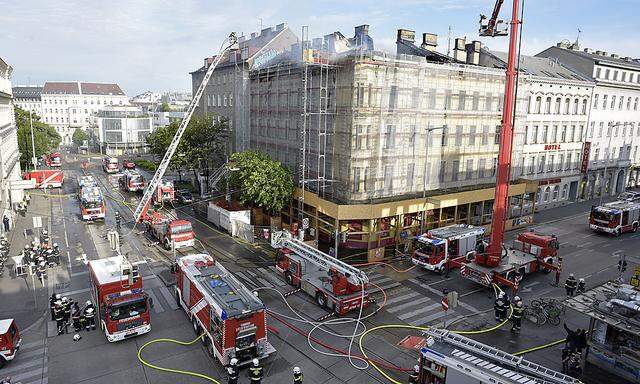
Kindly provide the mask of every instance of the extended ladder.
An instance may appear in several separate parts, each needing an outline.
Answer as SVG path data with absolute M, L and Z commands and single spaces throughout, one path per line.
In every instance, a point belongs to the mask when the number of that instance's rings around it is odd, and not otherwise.
M 447 330 L 432 328 L 423 333 L 426 335 L 434 338 L 436 341 L 446 343 L 453 347 L 463 349 L 478 356 L 482 356 L 493 361 L 505 366 L 512 368 L 517 371 L 526 373 L 544 381 L 557 384 L 579 384 L 581 381 L 556 371 L 547 368 L 541 365 L 526 360 L 522 357 L 516 356 L 466 337 L 453 333 Z

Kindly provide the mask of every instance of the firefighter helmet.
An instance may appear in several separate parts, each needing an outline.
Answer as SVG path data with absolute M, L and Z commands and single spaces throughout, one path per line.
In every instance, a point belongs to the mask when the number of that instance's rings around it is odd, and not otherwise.
M 518 301 L 516 305 L 517 305 L 517 307 L 521 308 L 523 305 L 522 301 Z
M 255 367 L 259 366 L 259 360 L 256 358 L 255 358 L 251 361 L 253 362 L 253 366 Z
M 505 297 L 505 293 L 504 292 L 500 292 L 498 296 L 498 297 L 502 299 L 503 298 Z
M 89 300 L 87 300 L 86 303 L 87 306 L 92 305 L 92 302 Z
M 293 368 L 293 373 L 295 374 L 299 374 L 301 373 L 301 369 L 300 368 L 296 366 L 296 367 Z
M 585 279 L 584 278 L 580 278 L 579 281 L 581 282 L 585 282 Z
M 574 273 L 570 273 L 569 277 L 574 277 Z
M 234 359 L 233 357 L 230 361 L 230 365 L 237 365 L 238 361 L 238 359 L 234 357 Z
M 521 298 L 519 296 L 515 296 L 514 299 L 515 302 L 517 302 L 521 301 Z
M 56 300 L 60 300 L 61 298 L 61 294 L 56 294 L 55 296 Z
M 418 373 L 420 369 L 418 365 L 414 365 L 414 370 L 417 374 Z

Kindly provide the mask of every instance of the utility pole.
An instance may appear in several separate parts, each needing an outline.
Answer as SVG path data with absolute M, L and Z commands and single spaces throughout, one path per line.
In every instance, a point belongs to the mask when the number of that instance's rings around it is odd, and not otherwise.
M 32 114 L 31 110 L 29 110 L 30 122 L 31 139 L 32 149 L 32 161 L 34 169 L 35 170 L 37 170 L 37 161 L 35 151 L 35 144 L 33 127 L 32 120 Z

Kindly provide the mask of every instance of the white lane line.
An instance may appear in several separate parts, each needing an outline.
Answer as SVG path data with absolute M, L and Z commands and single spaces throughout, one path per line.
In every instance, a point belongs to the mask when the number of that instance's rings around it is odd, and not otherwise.
M 407 313 L 402 314 L 398 316 L 399 319 L 404 320 L 417 316 L 417 315 L 432 311 L 432 310 L 442 306 L 441 305 L 440 303 L 435 303 L 415 310 Z
M 21 344 L 20 349 L 22 351 L 29 349 L 33 347 L 40 347 L 43 345 L 44 341 L 43 340 L 39 340 L 33 342 Z
M 404 309 L 410 308 L 417 305 L 428 302 L 433 300 L 428 297 L 423 297 L 423 298 L 407 303 L 389 307 L 386 308 L 387 312 L 393 313 L 398 312 Z
M 16 365 L 12 364 L 7 368 L 3 368 L 2 371 L 2 375 L 6 376 L 15 372 L 17 372 L 25 369 L 34 367 L 42 364 L 42 360 L 30 360 L 32 361 L 28 361 Z
M 441 318 L 442 317 L 446 316 L 446 312 L 441 309 L 440 307 L 440 311 L 435 313 L 428 316 L 422 317 L 416 320 L 409 322 L 409 324 L 416 326 L 420 326 L 424 324 L 426 324 Z
M 60 292 L 61 296 L 62 295 L 70 296 L 83 293 L 91 291 L 90 290 L 90 288 L 83 288 L 85 289 L 73 290 L 75 291 Z
M 396 303 L 404 301 L 420 295 L 421 294 L 415 291 L 410 291 L 410 292 L 404 295 L 392 298 L 393 299 L 388 299 L 386 303 L 387 306 Z
M 23 353 L 20 353 L 20 357 L 23 358 L 30 358 L 44 354 L 46 354 L 47 350 L 47 346 L 43 348 L 39 349 Z
M 402 284 L 398 282 L 394 282 L 392 283 L 380 286 L 379 285 L 380 289 L 385 290 L 385 291 L 402 285 Z
M 159 290 L 161 294 L 165 299 L 167 303 L 168 303 L 172 310 L 174 310 L 178 309 L 178 305 L 177 305 L 175 297 L 172 295 L 168 288 L 164 286 L 159 286 Z
M 41 376 L 47 374 L 48 370 L 48 366 L 43 366 L 45 367 L 40 368 L 27 372 L 15 375 L 12 376 L 12 381 L 15 382 L 19 382 L 24 381 L 25 378 L 29 378 L 38 375 L 36 376 Z
M 164 312 L 164 308 L 153 291 L 154 290 L 147 290 L 146 293 L 150 296 L 153 301 L 154 305 L 154 309 L 153 307 L 155 313 L 159 313 Z

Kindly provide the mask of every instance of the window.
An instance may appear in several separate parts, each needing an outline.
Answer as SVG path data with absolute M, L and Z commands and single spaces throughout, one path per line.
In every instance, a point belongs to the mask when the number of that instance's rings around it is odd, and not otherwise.
M 459 95 L 458 104 L 458 110 L 462 111 L 465 110 L 466 94 L 466 92 L 464 91 L 460 91 Z
M 229 96 L 229 106 L 233 106 L 233 94 L 232 92 Z
M 606 95 L 603 95 L 603 98 L 602 109 L 605 110 L 607 109 L 607 105 L 608 95 L 604 94 Z
M 541 112 L 541 107 L 542 99 L 539 95 L 537 98 L 536 96 L 535 102 L 534 113 L 536 114 L 540 114 Z
M 533 144 L 537 144 L 538 142 L 538 132 L 539 128 L 536 124 L 536 126 L 533 126 L 533 130 L 532 134 L 533 134 L 532 138 L 532 142 Z
M 524 137 L 524 144 L 528 144 L 529 140 L 529 126 L 525 126 Z
M 629 82 L 632 83 L 633 83 L 633 76 L 635 76 L 635 73 L 631 72 L 630 74 L 629 72 Z
M 596 78 L 600 78 L 601 74 L 601 68 L 596 68 L 595 76 Z
M 454 160 L 452 163 L 452 181 L 458 181 L 460 169 L 459 168 L 460 163 L 459 160 Z
M 361 182 L 361 173 L 362 169 L 358 167 L 354 167 L 353 170 L 353 181 L 352 192 L 361 192 L 362 190 L 360 180 Z
M 559 186 L 557 185 L 553 187 L 553 199 L 555 202 L 558 198 L 559 190 Z
M 480 178 L 484 178 L 485 176 L 486 163 L 486 159 L 479 159 L 478 165 L 479 177 Z
M 456 147 L 458 147 L 462 145 L 462 125 L 458 125 L 457 127 L 456 125 Z
M 616 97 L 618 96 L 614 95 L 613 95 L 611 99 L 610 109 L 614 110 L 616 105 L 615 101 L 616 103 Z
M 626 110 L 627 108 L 627 110 L 631 110 L 631 97 L 628 97 L 627 102 Z
M 395 126 L 393 125 L 387 125 L 386 127 L 384 139 L 384 149 L 390 149 L 394 148 L 395 142 Z
M 564 159 L 564 154 L 559 154 L 559 157 L 558 166 L 556 170 L 561 171 L 563 167 Z
M 614 70 L 613 75 L 613 80 L 616 81 L 617 81 L 618 77 L 618 71 L 616 70 Z
M 398 94 L 398 87 L 394 85 L 390 87 L 389 100 L 389 110 L 393 110 L 397 108 Z
M 599 95 L 597 94 L 594 95 L 593 104 L 593 109 L 597 109 L 598 107 L 598 103 Z
M 605 79 L 608 80 L 609 80 L 610 76 L 610 69 L 606 69 L 605 72 Z
M 390 192 L 393 188 L 393 175 L 394 169 L 393 165 L 386 165 L 384 168 L 384 187 L 385 191 Z
M 489 126 L 485 125 L 483 125 L 482 130 L 482 134 L 481 145 L 485 146 L 488 145 L 488 138 L 489 130 Z
M 414 179 L 415 164 L 411 163 L 407 165 L 407 171 L 406 186 L 408 191 L 413 191 Z
M 567 115 L 568 115 L 570 110 L 571 99 L 567 98 L 565 99 L 564 114 Z
M 558 127 L 557 125 L 553 125 L 552 129 L 552 133 L 550 138 L 551 142 L 555 142 L 557 141 L 557 137 Z
M 471 126 L 469 129 L 469 135 L 468 144 L 469 146 L 473 146 L 475 145 L 476 127 L 477 126 Z
M 542 138 L 542 142 L 544 143 L 548 143 L 549 136 L 548 138 L 548 136 L 549 126 L 545 125 L 544 127 L 543 125 Z
M 572 153 L 568 153 L 567 156 L 566 162 L 566 166 L 565 170 L 570 170 L 571 168 L 572 157 Z
M 603 134 L 604 122 L 600 122 L 599 125 L 598 137 L 602 137 Z
M 442 130 L 441 141 L 441 146 L 444 147 L 447 145 L 448 127 L 445 125 Z
M 595 148 L 594 157 L 594 161 L 598 161 L 599 157 L 599 153 L 600 151 L 598 147 L 596 150 Z
M 614 137 L 617 137 L 619 132 L 619 125 L 615 125 Z
M 621 81 L 624 82 L 626 81 L 626 77 L 627 73 L 623 71 L 621 73 Z
M 472 105 L 472 110 L 476 111 L 479 110 L 479 92 L 475 91 L 473 94 Z
M 538 167 L 538 173 L 542 173 L 544 172 L 546 159 L 545 155 L 541 155 L 539 158 Z
M 570 142 L 574 142 L 575 140 L 576 126 L 574 125 L 571 126 L 570 136 L 568 141 Z
M 549 161 L 547 165 L 547 172 L 551 172 L 554 171 L 554 165 L 555 167 L 554 158 L 555 157 L 554 155 L 550 155 L 549 157 Z
M 497 157 L 494 157 L 492 160 L 492 164 L 491 177 L 495 177 L 496 176 L 497 168 Z
M 535 164 L 536 160 L 535 156 L 532 156 L 530 159 L 529 168 L 528 173 L 530 174 L 534 174 L 535 170 Z
M 473 177 L 474 172 L 473 167 L 474 160 L 472 159 L 470 159 L 466 161 L 466 174 L 465 179 L 467 180 L 471 180 Z
M 566 142 L 567 127 L 568 126 L 564 125 L 562 127 L 560 140 L 558 141 L 562 142 Z
M 500 143 L 500 139 L 501 127 L 500 125 L 496 125 L 495 129 L 494 144 L 498 144 Z
M 623 125 L 622 130 L 622 135 L 620 136 L 625 137 L 626 135 L 627 125 L 626 121 Z
M 362 149 L 363 137 L 363 126 L 361 125 L 357 125 L 355 130 L 354 141 L 354 149 Z
M 634 111 L 637 111 L 638 109 L 639 98 L 637 97 L 636 96 L 634 103 Z
M 430 89 L 427 96 L 428 100 L 428 108 L 431 109 L 436 109 L 436 89 L 432 88 L 433 89 Z
M 556 114 L 560 114 L 561 112 L 561 98 L 557 97 L 555 101 L 554 113 Z
M 582 125 L 581 124 L 578 128 L 578 133 L 577 137 L 575 141 L 582 141 L 583 137 L 584 130 L 584 126 Z
M 410 127 L 409 125 L 409 147 L 413 150 L 415 150 L 416 136 L 417 134 L 416 127 L 415 125 L 411 125 Z
M 445 90 L 444 107 L 445 110 L 449 110 L 451 107 L 451 90 Z
M 618 110 L 622 110 L 623 108 L 624 101 L 624 97 L 622 96 L 620 96 L 618 106 Z
M 225 106 L 226 108 L 227 104 L 227 96 L 226 93 L 223 97 L 223 106 Z
M 551 112 L 551 97 L 547 97 L 545 103 L 545 114 L 550 114 Z
M 575 99 L 573 105 L 573 112 L 571 112 L 575 115 L 579 114 L 578 113 L 579 104 L 579 100 L 577 99 Z
M 445 174 L 446 166 L 446 161 L 442 160 L 440 163 L 440 166 L 438 176 L 438 181 L 443 183 Z
M 413 88 L 412 93 L 411 103 L 411 107 L 412 109 L 416 109 L 420 108 L 421 90 L 420 88 Z
M 588 114 L 587 113 L 587 107 L 588 103 L 587 99 L 583 99 L 582 104 L 581 114 L 584 115 Z

